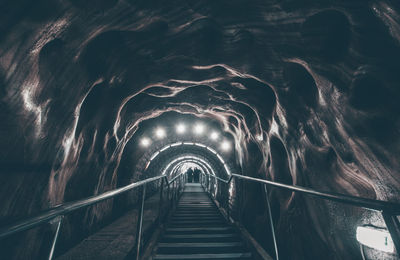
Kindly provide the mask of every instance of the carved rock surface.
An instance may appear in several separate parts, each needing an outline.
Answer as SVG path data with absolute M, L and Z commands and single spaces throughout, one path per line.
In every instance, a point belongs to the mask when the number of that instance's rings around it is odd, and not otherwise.
M 180 140 L 170 137 L 145 151 L 138 146 L 140 138 L 157 125 L 166 125 L 172 130 L 175 122 L 183 119 L 192 122 L 200 120 L 221 131 L 232 143 L 235 151 L 225 157 L 231 168 L 243 174 L 316 189 L 396 202 L 400 195 L 399 159 L 400 151 L 400 72 L 400 6 L 398 1 L 383 0 L 369 1 L 254 0 L 184 1 L 123 0 L 103 1 L 84 0 L 52 1 L 5 0 L 0 5 L 0 184 L 0 223 L 8 224 L 64 202 L 91 196 L 142 178 L 148 157 L 162 146 Z M 282 259 L 360 259 L 359 245 L 355 239 L 356 226 L 364 224 L 385 226 L 378 213 L 273 189 L 269 192 Z M 61 238 L 64 250 L 112 217 L 116 205 L 126 205 L 124 201 L 110 201 L 69 217 L 63 226 Z M 272 253 L 263 190 L 249 184 L 238 196 L 244 196 L 246 214 L 243 218 L 245 227 Z M 44 226 L 45 231 L 34 230 L 8 240 L 8 245 L 26 245 L 23 250 L 10 250 L 9 254 L 20 260 L 32 255 L 46 255 L 51 228 Z M 389 259 L 394 256 L 367 251 L 372 255 Z M 163 168 L 172 157 L 158 164 Z M 181 154 L 198 153 L 189 149 Z

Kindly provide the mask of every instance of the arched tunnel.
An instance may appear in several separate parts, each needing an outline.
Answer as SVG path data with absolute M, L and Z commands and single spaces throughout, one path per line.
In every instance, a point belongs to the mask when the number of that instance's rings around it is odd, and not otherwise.
M 400 137 L 400 3 L 395 0 L 271 0 L 228 1 L 81 0 L 2 0 L 0 7 L 0 259 L 125 259 L 137 257 L 150 259 L 400 259 L 400 177 L 399 173 Z M 207 215 L 211 209 L 236 233 L 213 234 L 168 234 L 175 216 Z M 162 240 L 162 236 L 184 240 L 175 243 L 183 255 L 169 254 L 173 245 Z M 218 246 L 230 246 L 233 251 L 223 251 Z M 238 241 L 228 240 L 230 236 L 239 236 Z

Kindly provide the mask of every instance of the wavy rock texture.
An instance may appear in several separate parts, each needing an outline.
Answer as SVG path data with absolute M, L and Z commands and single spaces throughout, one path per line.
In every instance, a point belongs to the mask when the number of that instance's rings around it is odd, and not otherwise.
M 399 169 L 399 114 L 400 7 L 398 1 L 314 1 L 310 0 L 216 1 L 92 0 L 38 1 L 14 0 L 0 3 L 0 24 L 1 166 L 0 215 L 3 223 L 7 224 L 61 203 L 100 193 L 123 184 L 128 180 L 142 178 L 128 172 L 137 165 L 136 173 L 144 169 L 143 152 L 137 149 L 137 141 L 146 124 L 150 126 L 184 115 L 191 119 L 201 118 L 224 130 L 226 136 L 234 140 L 235 157 L 229 158 L 230 164 L 244 174 L 322 190 L 398 202 L 400 186 Z M 362 224 L 385 225 L 376 213 L 272 189 L 270 193 L 282 259 L 356 259 L 361 256 L 355 237 L 356 226 Z M 246 227 L 272 253 L 271 241 L 261 188 L 248 185 L 241 195 L 245 198 L 247 211 L 243 217 Z M 69 219 L 62 229 L 63 242 L 74 241 L 111 215 L 113 203 L 107 202 Z M 16 257 L 21 258 L 46 252 L 46 238 L 42 238 L 37 231 L 32 231 L 22 240 L 15 238 L 8 243 L 26 244 L 26 250 L 17 250 Z

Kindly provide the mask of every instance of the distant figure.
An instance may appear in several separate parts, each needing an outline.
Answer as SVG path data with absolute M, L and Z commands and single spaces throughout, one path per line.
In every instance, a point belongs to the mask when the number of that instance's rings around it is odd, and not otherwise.
M 188 177 L 188 182 L 191 183 L 193 182 L 193 173 L 194 175 L 192 168 L 190 168 L 186 171 L 188 172 L 186 173 Z
M 198 183 L 199 183 L 200 174 L 200 170 L 197 168 L 196 167 L 193 173 L 193 182 Z

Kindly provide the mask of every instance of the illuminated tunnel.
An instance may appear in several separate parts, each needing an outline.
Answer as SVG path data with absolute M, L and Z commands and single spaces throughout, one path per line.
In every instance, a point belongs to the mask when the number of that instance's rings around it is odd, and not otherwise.
M 194 201 L 216 210 L 237 233 L 215 235 L 226 238 L 217 245 L 233 246 L 232 252 L 221 257 L 239 256 L 258 259 L 399 259 L 400 147 L 400 4 L 394 0 L 247 0 L 156 1 L 152 0 L 2 0 L 0 7 L 0 259 L 43 259 L 51 256 L 57 259 L 125 259 L 134 257 L 136 244 L 146 259 L 147 245 L 156 244 L 156 234 L 166 231 L 174 213 Z M 200 184 L 190 184 L 185 174 L 195 169 L 201 173 Z M 211 241 L 200 241 L 190 249 L 194 252 Z M 114 192 L 119 194 L 94 203 L 96 199 Z M 241 241 L 228 241 L 237 234 Z M 222 254 L 217 246 L 211 254 Z M 164 244 L 164 254 L 172 254 Z

